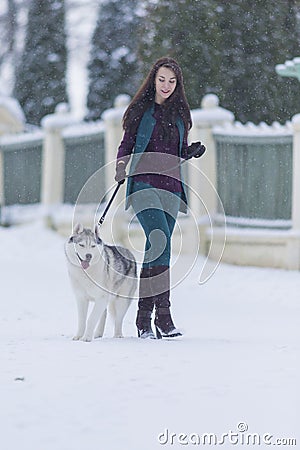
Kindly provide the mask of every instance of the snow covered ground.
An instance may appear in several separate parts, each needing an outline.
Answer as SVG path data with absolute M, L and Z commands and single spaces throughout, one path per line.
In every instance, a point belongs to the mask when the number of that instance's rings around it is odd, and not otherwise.
M 171 341 L 143 341 L 136 338 L 134 324 L 136 303 L 131 306 L 125 321 L 125 339 L 111 339 L 112 331 L 109 326 L 105 338 L 88 343 L 71 341 L 76 325 L 75 304 L 67 276 L 63 248 L 64 239 L 39 223 L 0 229 L 1 251 L 0 263 L 1 277 L 0 327 L 1 364 L 0 379 L 0 450 L 83 450 L 87 449 L 124 450 L 145 450 L 214 447 L 213 442 L 222 448 L 268 448 L 279 445 L 277 439 L 297 439 L 297 445 L 288 444 L 284 448 L 300 448 L 299 422 L 300 300 L 300 272 L 222 265 L 205 285 L 196 284 L 201 257 L 190 274 L 173 292 L 173 310 L 176 324 L 185 329 L 185 337 Z M 261 445 L 253 445 L 255 432 Z M 203 443 L 205 432 L 214 434 Z M 180 259 L 185 265 L 185 256 Z

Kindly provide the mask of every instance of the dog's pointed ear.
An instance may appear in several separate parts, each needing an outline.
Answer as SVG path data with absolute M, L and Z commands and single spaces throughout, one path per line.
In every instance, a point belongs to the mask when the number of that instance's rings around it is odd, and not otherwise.
M 81 223 L 77 223 L 74 228 L 73 230 L 73 234 L 80 234 L 83 230 L 84 228 L 82 224 Z
M 102 239 L 100 237 L 100 229 L 99 225 L 96 224 L 95 229 L 95 235 L 97 244 L 101 244 L 102 243 Z

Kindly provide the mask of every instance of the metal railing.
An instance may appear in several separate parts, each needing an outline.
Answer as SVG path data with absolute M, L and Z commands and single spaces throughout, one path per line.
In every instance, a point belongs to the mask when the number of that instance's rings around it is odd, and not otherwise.
M 15 136 L 0 138 L 0 150 L 2 158 L 2 203 L 6 205 L 21 204 L 29 204 L 41 202 L 41 184 L 42 162 L 43 133 L 39 131 L 38 132 Z
M 289 125 L 281 126 L 277 124 L 270 126 L 263 124 L 259 126 L 235 124 L 222 129 L 215 129 L 213 134 L 215 139 L 216 151 L 217 189 L 223 204 L 227 223 L 233 226 L 286 229 L 291 227 L 293 162 L 292 157 L 293 135 Z
M 95 131 L 93 125 L 90 126 L 86 125 L 82 130 L 82 134 L 74 136 L 68 132 L 63 135 L 63 139 L 65 150 L 65 163 L 64 167 L 65 173 L 64 180 L 64 203 L 75 203 L 82 188 L 90 177 L 99 169 L 104 166 L 105 162 L 104 129 Z M 89 192 L 86 198 L 86 202 L 94 203 L 98 203 L 99 199 L 104 195 L 105 189 L 105 178 L 99 178 L 99 186 L 97 186 L 97 191 Z
M 39 130 L 33 133 L 24 133 L 0 138 L 1 174 L 1 206 L 36 204 L 42 201 L 43 156 L 44 136 L 43 131 Z M 95 130 L 94 125 L 85 124 L 80 130 L 68 129 L 64 130 L 62 137 L 64 149 L 64 161 L 63 174 L 64 180 L 63 191 L 63 203 L 74 204 L 80 191 L 90 176 L 97 170 L 105 164 L 104 128 Z M 91 193 L 87 201 L 94 202 L 104 195 L 105 187 L 105 179 L 101 177 L 97 192 Z

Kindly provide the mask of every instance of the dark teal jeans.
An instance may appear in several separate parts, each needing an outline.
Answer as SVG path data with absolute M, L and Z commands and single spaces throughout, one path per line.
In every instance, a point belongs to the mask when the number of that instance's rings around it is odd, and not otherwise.
M 131 197 L 131 203 L 135 213 L 144 231 L 146 238 L 145 251 L 143 264 L 143 268 L 147 268 L 157 266 L 169 266 L 171 255 L 171 240 L 177 217 L 180 205 L 180 198 L 181 194 L 178 192 L 174 193 L 164 190 L 155 188 L 148 184 L 141 182 L 134 182 Z

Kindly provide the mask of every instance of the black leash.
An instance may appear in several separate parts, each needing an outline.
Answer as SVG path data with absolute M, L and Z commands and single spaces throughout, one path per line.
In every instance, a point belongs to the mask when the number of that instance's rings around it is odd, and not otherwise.
M 123 183 L 123 180 L 122 182 L 118 182 L 118 184 L 115 189 L 112 196 L 107 205 L 101 217 L 98 222 L 98 225 L 101 226 L 104 221 L 106 215 L 120 187 Z

